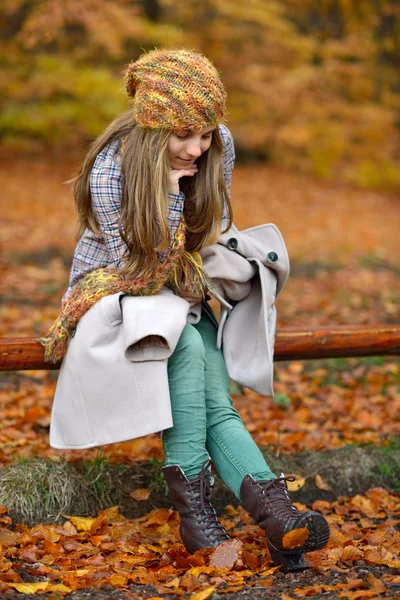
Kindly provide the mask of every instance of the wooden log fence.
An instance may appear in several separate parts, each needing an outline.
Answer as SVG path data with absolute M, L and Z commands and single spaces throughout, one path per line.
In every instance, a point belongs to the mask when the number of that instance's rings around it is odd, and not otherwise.
M 383 324 L 377 325 L 317 327 L 306 329 L 284 328 L 277 331 L 274 357 L 276 361 L 289 360 L 295 360 L 388 355 L 400 355 L 400 325 L 391 325 Z M 33 338 L 0 338 L 0 371 L 34 370 L 38 369 L 53 370 L 60 368 L 60 364 L 52 364 L 44 361 L 44 348 Z

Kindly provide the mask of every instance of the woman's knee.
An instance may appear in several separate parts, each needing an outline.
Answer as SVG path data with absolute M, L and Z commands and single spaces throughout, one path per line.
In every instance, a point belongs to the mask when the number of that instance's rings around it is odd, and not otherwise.
M 226 401 L 220 404 L 216 402 L 206 402 L 207 420 L 207 429 L 212 431 L 221 427 L 228 428 L 232 427 L 234 429 L 238 428 L 242 429 L 244 426 L 241 416 L 231 402 Z
M 201 358 L 205 360 L 205 349 L 204 345 L 203 340 L 200 334 L 191 324 L 187 324 L 184 328 L 180 338 L 174 352 L 183 353 L 186 355 L 192 356 L 195 358 Z

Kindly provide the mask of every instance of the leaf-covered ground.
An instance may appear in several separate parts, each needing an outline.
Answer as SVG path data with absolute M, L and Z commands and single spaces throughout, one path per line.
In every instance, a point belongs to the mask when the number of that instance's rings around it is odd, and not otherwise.
M 111 512 L 90 523 L 91 529 L 85 530 L 72 521 L 65 527 L 40 526 L 32 531 L 21 525 L 12 530 L 4 513 L 0 540 L 2 556 L 0 568 L 4 596 L 16 593 L 8 585 L 47 578 L 48 586 L 61 584 L 70 589 L 99 585 L 107 581 L 125 590 L 126 585 L 154 584 L 156 588 L 130 588 L 131 598 L 190 595 L 197 600 L 251 587 L 249 598 L 285 598 L 311 596 L 332 598 L 395 597 L 400 583 L 399 497 L 376 489 L 366 495 L 316 507 L 328 515 L 333 528 L 330 547 L 307 558 L 314 569 L 302 574 L 285 576 L 272 570 L 261 532 L 248 522 L 245 511 L 228 508 L 226 524 L 244 544 L 243 554 L 229 571 L 218 571 L 218 567 L 210 567 L 208 553 L 189 559 L 176 538 L 176 513 L 157 511 L 131 523 Z M 298 326 L 359 323 L 400 323 L 400 202 L 394 195 L 358 190 L 349 186 L 320 184 L 302 176 L 265 167 L 239 167 L 234 174 L 233 197 L 236 224 L 242 228 L 264 222 L 275 222 L 285 237 L 292 263 L 292 277 L 278 301 L 279 326 Z M 276 363 L 275 400 L 246 390 L 234 400 L 247 426 L 259 445 L 272 445 L 279 452 L 328 449 L 351 443 L 385 444 L 400 433 L 400 359 L 382 358 Z M 60 299 L 66 285 L 76 229 L 70 187 L 62 183 L 72 175 L 76 162 L 55 156 L 46 160 L 10 160 L 0 175 L 0 183 L 6 208 L 1 215 L 0 242 L 3 249 L 0 265 L 0 336 L 36 336 L 45 332 L 57 314 Z M 48 448 L 48 428 L 56 375 L 47 371 L 1 374 L 0 395 L 0 466 L 12 463 L 23 457 L 36 456 L 74 460 L 95 459 L 97 450 L 62 452 Z M 105 448 L 105 456 L 108 461 L 133 464 L 154 457 L 163 459 L 159 437 L 150 436 Z M 111 588 L 100 597 L 114 597 Z M 52 594 L 67 593 L 60 588 Z
M 202 600 L 211 597 L 215 600 L 245 588 L 250 597 L 287 599 L 314 596 L 355 599 L 359 598 L 394 597 L 400 593 L 400 496 L 390 494 L 381 488 L 373 488 L 365 496 L 341 497 L 335 502 L 317 501 L 311 507 L 326 515 L 331 527 L 331 537 L 326 549 L 306 555 L 311 571 L 285 575 L 271 562 L 261 530 L 252 523 L 247 513 L 241 508 L 227 507 L 222 522 L 233 537 L 233 541 L 225 543 L 216 550 L 206 549 L 190 556 L 179 541 L 177 512 L 166 509 L 155 510 L 140 519 L 126 520 L 115 507 L 102 511 L 97 518 L 67 516 L 63 525 L 39 525 L 30 529 L 22 524 L 11 530 L 9 518 L 2 507 L 0 538 L 1 547 L 0 562 L 1 577 L 0 592 L 12 597 L 12 589 L 25 594 L 43 591 L 65 596 L 71 591 L 108 585 L 127 590 L 132 584 L 151 585 L 150 589 L 134 588 L 127 597 L 132 599 L 169 597 Z M 103 598 L 108 598 L 103 586 Z

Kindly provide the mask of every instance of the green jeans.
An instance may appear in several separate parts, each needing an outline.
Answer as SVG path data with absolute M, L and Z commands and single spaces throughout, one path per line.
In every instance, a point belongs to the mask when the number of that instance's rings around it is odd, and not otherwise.
M 189 479 L 198 475 L 205 460 L 211 457 L 220 477 L 239 499 L 242 480 L 248 473 L 258 480 L 268 480 L 276 477 L 269 468 L 261 452 L 244 426 L 240 416 L 233 406 L 229 390 L 229 379 L 222 351 L 216 348 L 217 329 L 203 309 L 202 318 L 197 325 L 186 324 L 175 351 L 168 361 L 168 374 L 174 427 L 163 431 L 163 445 L 166 458 L 164 466 L 179 465 Z

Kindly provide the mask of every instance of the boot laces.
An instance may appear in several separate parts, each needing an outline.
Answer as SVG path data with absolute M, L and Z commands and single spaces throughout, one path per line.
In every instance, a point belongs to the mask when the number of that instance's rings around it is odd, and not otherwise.
M 214 479 L 210 469 L 212 460 L 208 459 L 203 464 L 199 476 L 186 482 L 185 485 L 190 487 L 197 504 L 195 509 L 195 513 L 199 520 L 199 523 L 216 539 L 222 535 L 224 540 L 229 537 L 225 530 L 220 523 L 216 512 L 211 503 L 211 498 Z
M 296 478 L 293 476 L 284 476 L 283 473 L 280 477 L 270 480 L 257 480 L 251 484 L 260 486 L 262 495 L 263 503 L 266 509 L 280 519 L 291 519 L 299 517 L 300 513 L 297 508 L 293 505 L 289 495 L 286 482 L 293 482 Z

